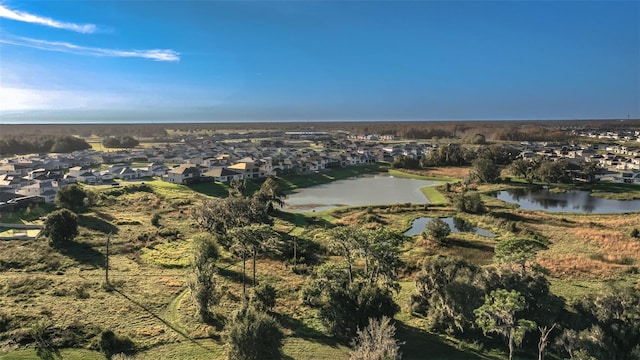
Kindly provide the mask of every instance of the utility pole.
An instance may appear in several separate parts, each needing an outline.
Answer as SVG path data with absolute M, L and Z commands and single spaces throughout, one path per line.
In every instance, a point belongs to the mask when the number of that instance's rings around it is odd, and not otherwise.
M 109 265 L 110 245 L 111 233 L 109 233 L 106 244 L 106 251 L 105 270 L 105 280 L 107 285 L 109 285 Z
M 297 237 L 295 236 L 293 237 L 294 245 L 294 256 L 293 254 L 294 260 L 294 267 L 297 263 Z

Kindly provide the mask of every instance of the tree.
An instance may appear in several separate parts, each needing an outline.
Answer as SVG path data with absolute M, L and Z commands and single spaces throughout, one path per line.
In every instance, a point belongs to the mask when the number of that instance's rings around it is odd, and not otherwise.
M 450 226 L 446 222 L 439 218 L 432 218 L 427 224 L 424 232 L 426 236 L 435 240 L 439 242 L 444 242 L 444 241 L 451 231 Z
M 508 170 L 512 175 L 520 177 L 528 178 L 530 174 L 530 172 L 531 162 L 528 161 L 524 159 L 519 159 L 515 160 L 509 165 Z
M 350 360 L 399 360 L 401 356 L 399 343 L 395 338 L 396 329 L 389 317 L 384 316 L 380 319 L 369 319 L 369 324 L 363 329 L 357 331 L 357 336 L 352 342 L 353 349 L 350 355 Z
M 274 250 L 278 251 L 281 242 L 278 234 L 266 225 L 250 225 L 231 229 L 228 234 L 232 240 L 232 244 L 231 248 L 237 255 L 242 257 L 243 267 L 243 294 L 246 294 L 246 284 L 245 280 L 246 274 L 246 260 L 248 256 L 253 256 L 253 285 L 255 288 L 256 282 L 256 262 L 257 256 L 260 251 L 270 250 Z
M 43 233 L 43 235 L 48 236 L 52 245 L 57 247 L 62 246 L 72 241 L 79 234 L 76 214 L 66 209 L 60 209 L 49 214 L 46 218 Z
M 385 316 L 392 317 L 399 311 L 399 307 L 394 301 L 391 291 L 374 284 L 369 284 L 363 281 L 356 281 L 350 284 L 342 272 L 342 277 L 334 274 L 324 278 L 318 277 L 308 284 L 303 290 L 303 303 L 319 310 L 319 316 L 328 333 L 343 341 L 348 341 L 356 335 L 356 331 L 365 327 L 368 323 L 370 318 L 379 319 Z
M 513 239 L 503 240 L 496 245 L 494 258 L 497 263 L 510 266 L 514 265 L 520 268 L 522 273 L 525 271 L 527 263 L 531 263 L 535 262 L 536 256 L 538 251 L 546 249 L 547 247 L 543 242 L 533 239 L 528 239 L 517 238 Z
M 232 179 L 229 185 L 229 196 L 232 197 L 239 198 L 243 198 L 245 194 L 246 188 L 246 179 Z
M 588 325 L 596 326 L 604 333 L 604 337 L 611 340 L 603 344 L 603 353 L 612 353 L 621 358 L 629 357 L 640 338 L 640 329 L 637 325 L 640 321 L 640 289 L 632 287 L 623 287 L 621 288 L 613 287 L 604 291 L 585 296 L 575 306 L 580 316 L 590 320 Z M 592 355 L 597 355 L 592 351 Z
M 553 331 L 557 324 L 555 322 L 551 327 L 545 326 L 539 326 L 538 329 L 540 332 L 540 336 L 538 346 L 538 360 L 544 360 L 546 346 L 548 345 L 550 332 L 551 333 Z
M 496 164 L 494 164 L 492 160 L 487 158 L 478 158 L 473 161 L 472 166 L 471 175 L 481 183 L 494 183 L 498 181 L 500 177 L 500 170 Z
M 525 308 L 525 300 L 519 292 L 515 291 L 509 291 L 502 289 L 498 289 L 485 296 L 485 301 L 483 305 L 474 311 L 476 318 L 476 322 L 485 334 L 491 332 L 499 334 L 507 339 L 509 351 L 509 360 L 513 359 L 513 354 L 514 346 L 518 346 L 522 343 L 525 333 L 535 328 L 535 322 L 528 320 L 515 318 L 517 313 Z
M 62 186 L 56 194 L 56 205 L 61 208 L 65 208 L 75 212 L 77 212 L 84 209 L 85 204 L 89 201 L 85 200 L 89 198 L 90 194 L 82 188 L 76 184 L 70 184 L 72 185 Z
M 364 275 L 370 284 L 377 283 L 381 278 L 385 287 L 399 291 L 399 285 L 397 282 L 397 273 L 402 265 L 400 258 L 400 246 L 409 239 L 403 234 L 385 227 L 375 227 L 377 228 L 363 230 L 363 235 L 357 243 L 358 251 L 365 260 Z
M 277 359 L 281 358 L 281 349 L 284 335 L 275 319 L 267 314 L 252 307 L 245 303 L 241 309 L 236 312 L 228 326 L 227 335 L 227 340 L 229 349 L 228 358 L 231 360 L 250 360 Z
M 216 290 L 215 274 L 216 272 L 215 263 L 219 256 L 219 252 L 215 243 L 215 239 L 209 234 L 204 233 L 194 236 L 193 241 L 193 255 L 191 263 L 192 276 L 189 282 L 189 286 L 201 320 L 205 322 L 211 320 L 211 307 L 217 304 L 220 297 Z
M 233 228 L 257 224 L 271 224 L 267 207 L 257 199 L 253 198 L 244 198 L 230 197 L 222 200 L 218 199 L 213 199 L 203 200 L 201 204 L 194 206 L 191 212 L 193 218 L 200 227 L 208 232 L 216 235 L 219 243 L 225 246 L 231 245 L 230 244 L 227 234 Z
M 339 226 L 329 230 L 330 244 L 330 250 L 337 255 L 342 256 L 347 267 L 349 283 L 352 283 L 354 278 L 353 271 L 353 265 L 356 255 L 357 242 L 356 238 L 362 236 L 360 229 L 355 227 L 343 226 Z
M 258 191 L 255 195 L 261 202 L 268 204 L 269 208 L 273 208 L 273 204 L 282 207 L 285 201 L 281 200 L 287 196 L 281 189 L 276 179 L 272 177 L 268 177 L 263 183 Z
M 474 213 L 476 214 L 484 212 L 485 208 L 480 196 L 477 192 L 465 192 L 453 198 L 454 205 L 458 211 L 468 213 Z
M 441 255 L 425 257 L 421 270 L 416 277 L 416 291 L 411 298 L 413 311 L 427 316 L 429 329 L 461 334 L 473 329 L 474 321 L 473 311 L 481 305 L 484 292 L 484 282 L 482 269 L 468 263 L 460 258 Z

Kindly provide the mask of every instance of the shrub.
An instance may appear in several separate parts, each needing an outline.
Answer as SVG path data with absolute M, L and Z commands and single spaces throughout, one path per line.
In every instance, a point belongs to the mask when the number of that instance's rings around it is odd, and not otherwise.
M 132 354 L 135 350 L 135 346 L 133 342 L 127 337 L 117 336 L 112 330 L 106 330 L 101 333 L 98 345 L 99 349 L 103 352 L 108 359 L 112 359 L 114 355 L 121 353 L 126 354 Z
M 427 224 L 425 228 L 425 234 L 426 236 L 435 240 L 439 242 L 443 242 L 449 234 L 450 234 L 451 230 L 448 224 L 439 218 L 432 218 Z
M 350 360 L 393 360 L 400 359 L 401 355 L 399 349 L 400 345 L 395 338 L 396 329 L 389 318 L 385 316 L 380 320 L 370 319 L 368 326 L 366 328 L 357 331 L 357 337 L 352 341 L 353 349 L 350 355 Z
M 639 230 L 636 228 L 635 228 L 631 231 L 630 235 L 631 237 L 636 238 L 640 238 L 640 230 Z
M 266 283 L 262 283 L 255 287 L 254 292 L 254 297 L 255 305 L 258 309 L 268 311 L 272 310 L 276 303 L 276 299 L 277 295 L 276 290 L 272 285 Z
M 281 349 L 284 335 L 275 319 L 267 314 L 245 304 L 234 316 L 228 327 L 227 338 L 229 350 L 228 359 L 239 360 L 250 360 L 277 359 L 281 358 Z
M 159 213 L 154 213 L 151 219 L 151 224 L 156 227 L 160 227 L 160 223 L 161 217 Z

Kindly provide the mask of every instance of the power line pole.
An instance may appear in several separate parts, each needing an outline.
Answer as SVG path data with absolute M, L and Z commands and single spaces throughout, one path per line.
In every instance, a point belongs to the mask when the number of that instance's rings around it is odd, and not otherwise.
M 106 244 L 106 251 L 105 270 L 105 280 L 107 285 L 109 285 L 109 261 L 110 249 L 110 245 L 111 233 L 109 233 Z
M 294 267 L 297 263 L 297 237 L 295 236 L 293 237 L 294 243 Z

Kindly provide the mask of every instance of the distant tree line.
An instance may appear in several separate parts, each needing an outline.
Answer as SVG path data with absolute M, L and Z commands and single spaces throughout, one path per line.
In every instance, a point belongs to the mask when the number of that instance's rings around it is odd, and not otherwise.
M 107 148 L 132 148 L 139 145 L 139 141 L 134 138 L 130 136 L 123 136 L 121 137 L 110 137 L 106 138 L 102 141 L 102 145 Z
M 24 154 L 35 153 L 46 153 L 50 152 L 59 153 L 64 153 L 87 149 L 91 147 L 85 140 L 72 136 L 63 136 L 43 135 L 41 136 L 6 136 L 0 139 L 0 155 Z
M 559 128 L 551 128 L 543 126 L 522 126 L 518 127 L 507 127 L 497 130 L 495 134 L 495 140 L 512 141 L 536 141 L 559 142 L 566 142 L 575 138 L 575 135 L 572 134 Z

